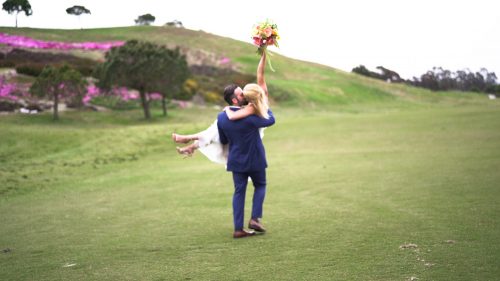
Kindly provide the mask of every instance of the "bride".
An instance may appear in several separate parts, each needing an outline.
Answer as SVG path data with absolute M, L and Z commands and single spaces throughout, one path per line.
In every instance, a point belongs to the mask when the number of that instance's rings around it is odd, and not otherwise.
M 248 84 L 242 89 L 234 84 L 227 86 L 224 90 L 224 98 L 228 103 L 234 106 L 227 106 L 224 110 L 230 120 L 236 120 L 244 118 L 253 114 L 263 118 L 268 118 L 267 114 L 268 106 L 268 92 L 266 83 L 264 77 L 264 73 L 266 56 L 265 51 L 261 57 L 257 70 L 257 84 Z M 173 132 L 172 136 L 173 142 L 186 144 L 194 140 L 193 143 L 183 147 L 177 147 L 177 152 L 189 158 L 198 149 L 210 160 L 216 163 L 223 164 L 227 164 L 228 146 L 220 143 L 217 125 L 217 120 L 215 120 L 210 127 L 203 131 L 192 135 L 180 135 Z M 259 129 L 261 139 L 263 136 L 263 128 Z

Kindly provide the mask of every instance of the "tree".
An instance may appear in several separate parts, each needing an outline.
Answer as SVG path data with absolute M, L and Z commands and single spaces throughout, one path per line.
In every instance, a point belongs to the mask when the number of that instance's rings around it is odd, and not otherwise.
M 434 67 L 432 71 L 436 73 L 436 77 L 438 82 L 438 86 L 439 90 L 447 90 L 456 89 L 456 81 L 454 78 L 454 74 L 449 70 L 444 69 L 441 67 Z
M 352 69 L 352 72 L 369 77 L 375 78 L 376 79 L 385 80 L 382 76 L 382 75 L 376 72 L 371 71 L 367 69 L 364 65 L 359 65 L 359 66 Z
M 166 116 L 167 115 L 166 104 L 166 99 L 179 96 L 184 89 L 185 83 L 188 78 L 190 74 L 189 68 L 186 60 L 184 56 L 180 54 L 179 48 L 173 50 L 169 50 L 170 58 L 166 63 L 170 62 L 170 67 L 166 68 L 167 73 L 165 73 L 166 79 L 164 82 L 165 86 L 165 91 L 159 92 L 162 96 L 162 103 L 163 115 Z
M 135 20 L 135 23 L 138 25 L 149 25 L 155 21 L 155 17 L 152 15 L 148 13 L 140 16 Z
M 175 21 L 168 22 L 164 25 L 166 26 L 179 28 L 183 28 L 184 27 L 181 21 L 177 20 L 173 20 Z
M 31 87 L 30 91 L 32 95 L 42 97 L 48 97 L 53 99 L 53 119 L 58 121 L 58 106 L 61 99 L 66 99 L 82 97 L 86 90 L 87 82 L 79 72 L 66 65 L 58 68 L 51 66 L 46 66 Z
M 363 65 L 359 65 L 359 66 L 352 69 L 352 72 L 362 75 L 370 77 L 371 76 L 371 72 Z
M 74 15 L 78 16 L 78 19 L 80 24 L 81 26 L 80 20 L 81 13 L 82 14 L 91 14 L 90 10 L 86 9 L 84 6 L 80 6 L 76 5 L 72 7 L 66 9 L 67 14 Z M 83 29 L 82 26 L 81 27 L 81 29 Z
M 407 80 L 408 84 L 433 90 L 458 90 L 463 91 L 486 92 L 495 92 L 497 84 L 496 83 L 497 78 L 495 72 L 488 72 L 487 68 L 482 68 L 477 72 L 472 72 L 468 69 L 458 70 L 455 72 L 438 67 L 434 67 L 418 78 L 414 77 L 413 81 Z
M 492 93 L 499 92 L 500 88 L 500 85 L 497 85 L 496 82 L 497 78 L 495 73 L 493 72 L 487 72 L 486 77 L 486 86 L 487 84 L 485 91 L 488 92 Z
M 428 71 L 428 72 L 420 76 L 420 83 L 421 87 L 427 88 L 434 91 L 440 90 L 439 89 L 438 79 L 436 75 L 433 71 Z
M 95 73 L 96 78 L 99 79 L 98 86 L 104 89 L 110 89 L 115 86 L 121 86 L 135 89 L 139 91 L 145 118 L 150 120 L 151 116 L 149 106 L 151 99 L 149 93 L 160 93 L 162 96 L 162 102 L 164 115 L 166 115 L 166 98 L 171 97 L 181 88 L 184 82 L 190 75 L 185 57 L 181 55 L 178 49 L 173 50 L 149 42 L 145 42 L 134 40 L 126 42 L 124 46 L 112 48 L 105 56 L 105 62 L 97 67 Z
M 392 82 L 402 82 L 403 80 L 398 73 L 392 70 L 386 68 L 382 66 L 377 66 L 376 68 L 380 70 L 381 74 L 380 73 L 380 78 L 383 80 L 388 81 L 388 80 Z
M 31 6 L 28 0 L 6 0 L 3 4 L 3 10 L 7 11 L 10 14 L 16 12 L 16 22 L 15 27 L 17 28 L 18 26 L 17 21 L 18 15 L 20 12 L 24 12 L 26 16 L 28 16 L 32 15 L 32 11 Z

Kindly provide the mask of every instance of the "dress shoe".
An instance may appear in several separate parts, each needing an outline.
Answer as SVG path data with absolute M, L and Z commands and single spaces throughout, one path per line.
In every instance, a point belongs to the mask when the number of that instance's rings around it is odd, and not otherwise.
M 242 229 L 244 230 L 238 230 L 233 233 L 233 238 L 240 238 L 249 237 L 255 235 L 255 232 L 251 230 L 246 230 Z
M 258 232 L 266 232 L 266 230 L 260 222 L 260 220 L 252 220 L 254 219 L 250 220 L 248 227 Z

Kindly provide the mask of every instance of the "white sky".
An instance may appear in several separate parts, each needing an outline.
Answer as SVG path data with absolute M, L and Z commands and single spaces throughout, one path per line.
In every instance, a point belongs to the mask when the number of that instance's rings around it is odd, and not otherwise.
M 84 28 L 112 27 L 134 25 L 134 19 L 143 14 L 150 13 L 156 17 L 155 25 L 161 25 L 175 19 L 182 21 L 185 27 L 249 42 L 252 25 L 269 17 L 277 23 L 281 36 L 279 53 L 291 57 L 316 62 L 347 71 L 362 63 L 373 71 L 378 64 L 396 71 L 406 78 L 419 75 L 435 66 L 441 66 L 453 71 L 466 68 L 477 72 L 482 66 L 500 76 L 500 0 L 457 0 L 453 1 L 435 0 L 310 0 L 306 1 L 284 0 L 251 1 L 225 0 L 149 0 L 135 1 L 113 0 L 29 0 L 33 10 L 33 16 L 18 15 L 19 27 L 79 29 L 80 25 L 76 16 L 66 14 L 65 9 L 74 5 L 82 5 L 91 11 L 92 15 L 81 15 L 81 22 Z M 0 26 L 14 26 L 15 17 L 2 10 L 0 16 Z

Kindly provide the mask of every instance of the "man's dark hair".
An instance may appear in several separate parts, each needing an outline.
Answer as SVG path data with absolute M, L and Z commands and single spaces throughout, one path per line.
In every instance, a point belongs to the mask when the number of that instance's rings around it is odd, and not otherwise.
M 234 84 L 230 84 L 224 88 L 224 99 L 229 105 L 233 105 L 232 100 L 235 97 L 234 93 L 235 89 L 239 87 L 238 85 Z

